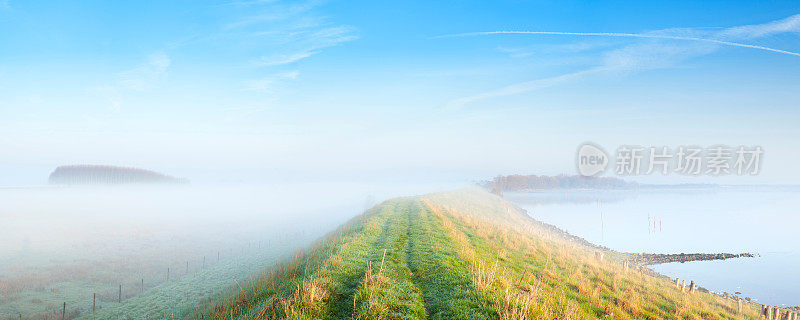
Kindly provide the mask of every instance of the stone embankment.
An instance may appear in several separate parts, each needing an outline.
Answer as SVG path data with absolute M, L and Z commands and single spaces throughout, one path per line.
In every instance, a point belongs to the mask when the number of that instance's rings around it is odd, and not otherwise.
M 674 254 L 657 254 L 637 253 L 629 254 L 629 260 L 635 265 L 650 265 L 666 263 L 681 262 L 716 260 L 723 260 L 735 258 L 750 257 L 754 257 L 754 255 L 750 253 L 741 253 L 737 254 L 725 253 L 694 253 L 688 254 L 684 253 Z

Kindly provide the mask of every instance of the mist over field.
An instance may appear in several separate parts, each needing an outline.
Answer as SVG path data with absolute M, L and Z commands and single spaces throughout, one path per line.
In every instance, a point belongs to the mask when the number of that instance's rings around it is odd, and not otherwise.
M 104 293 L 101 302 L 103 309 L 117 301 L 117 285 L 124 300 L 163 283 L 195 274 L 220 263 L 236 263 L 233 267 L 215 271 L 201 280 L 208 285 L 191 290 L 203 292 L 195 298 L 172 303 L 163 310 L 189 310 L 201 299 L 207 299 L 226 291 L 238 281 L 243 281 L 255 272 L 278 262 L 280 257 L 292 254 L 351 218 L 388 197 L 414 193 L 421 189 L 436 191 L 446 186 L 410 186 L 328 182 L 328 183 L 197 185 L 188 184 L 39 186 L 0 188 L 0 225 L 4 226 L 0 246 L 0 314 L 7 316 L 22 312 L 29 314 L 59 314 L 57 307 L 69 300 L 69 309 L 85 314 L 94 291 Z M 180 294 L 181 290 L 173 289 L 170 294 Z
M 154 2 L 128 1 L 105 2 L 0 0 L 0 320 L 66 319 L 422 319 L 745 318 L 800 315 L 800 248 L 794 232 L 800 220 L 800 107 L 800 15 L 796 0 L 719 2 L 697 1 L 516 1 L 214 0 Z
M 239 246 L 280 235 L 291 235 L 301 232 L 321 234 L 389 196 L 408 194 L 417 191 L 419 187 L 383 186 L 341 183 L 304 183 L 271 185 L 164 185 L 82 186 L 64 186 L 9 188 L 0 189 L 0 199 L 3 203 L 0 218 L 5 229 L 0 244 L 2 255 L 17 257 L 4 263 L 19 266 L 21 261 L 38 259 L 58 261 L 120 255 L 130 255 L 140 250 L 156 248 L 167 250 L 173 247 L 182 247 L 194 250 Z M 431 191 L 443 188 L 428 186 Z

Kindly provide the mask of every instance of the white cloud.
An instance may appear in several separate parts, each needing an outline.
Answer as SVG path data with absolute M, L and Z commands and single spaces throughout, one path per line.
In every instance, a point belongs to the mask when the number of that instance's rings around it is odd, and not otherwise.
M 304 51 L 291 54 L 283 54 L 267 56 L 262 56 L 255 64 L 258 66 L 275 66 L 287 64 L 290 64 L 309 57 L 319 52 L 317 51 Z
M 552 35 L 575 36 L 621 37 L 642 38 L 670 40 L 679 40 L 705 42 L 713 43 L 721 45 L 741 47 L 755 49 L 770 51 L 778 53 L 800 56 L 800 53 L 783 50 L 767 47 L 740 43 L 709 38 L 693 37 L 671 35 L 667 35 L 652 33 L 603 33 L 581 32 L 558 32 L 536 31 L 494 31 L 490 32 L 483 32 L 467 33 L 442 36 L 443 37 L 477 36 L 482 35 L 516 34 L 537 35 Z
M 476 32 L 442 36 L 436 38 L 509 34 L 536 35 L 574 36 L 637 38 L 650 41 L 639 42 L 605 52 L 599 65 L 580 71 L 547 78 L 532 80 L 473 95 L 452 100 L 445 105 L 446 109 L 453 110 L 462 108 L 470 104 L 487 99 L 520 94 L 560 84 L 565 82 L 579 80 L 591 75 L 603 74 L 639 72 L 639 71 L 672 67 L 691 58 L 710 54 L 725 46 L 753 49 L 800 57 L 800 53 L 769 47 L 738 42 L 734 41 L 755 39 L 782 33 L 800 32 L 800 14 L 788 18 L 757 25 L 752 25 L 715 30 L 685 28 L 675 29 L 668 29 L 645 33 L 605 33 L 583 32 L 509 31 Z
M 110 84 L 92 87 L 88 88 L 87 91 L 94 96 L 100 97 L 105 100 L 110 105 L 109 109 L 114 112 L 119 112 L 122 108 L 125 94 L 134 91 L 145 91 L 152 88 L 161 81 L 167 77 L 167 71 L 171 64 L 171 60 L 165 53 L 155 53 L 147 56 L 146 60 L 139 65 L 130 69 L 118 73 L 116 82 Z
M 296 68 L 290 65 L 323 53 L 323 49 L 339 45 L 358 38 L 353 27 L 331 23 L 325 18 L 315 14 L 315 9 L 323 2 L 315 0 L 287 4 L 276 1 L 244 1 L 231 4 L 243 13 L 238 20 L 223 24 L 216 40 L 232 41 L 232 45 L 247 46 L 251 52 L 256 52 L 256 56 L 251 58 L 248 67 L 269 68 L 265 76 L 256 76 L 243 82 L 245 90 L 274 93 L 280 81 L 295 80 L 299 71 L 276 72 L 284 68 Z
M 144 63 L 132 69 L 124 71 L 119 74 L 121 84 L 126 88 L 139 91 L 145 90 L 151 88 L 156 82 L 164 79 L 167 75 L 167 70 L 171 64 L 170 58 L 165 53 L 156 53 L 148 56 L 147 61 Z
M 276 1 L 278 0 L 252 0 L 248 1 L 234 1 L 226 3 L 225 5 L 234 6 L 245 6 L 260 5 L 277 2 Z
M 251 27 L 258 27 L 262 24 L 295 18 L 311 10 L 317 6 L 318 2 L 309 2 L 298 4 L 288 5 L 283 5 L 274 1 L 251 1 L 247 2 L 242 2 L 243 6 L 250 6 L 259 5 L 263 10 L 259 10 L 259 8 L 248 8 L 248 10 L 252 10 L 259 13 L 249 15 L 236 21 L 226 24 L 223 29 L 226 30 L 241 29 Z
M 749 39 L 762 37 L 780 33 L 792 32 L 796 33 L 800 32 L 800 13 L 783 19 L 757 25 L 749 25 L 730 28 L 720 32 L 719 36 L 723 38 L 742 39 Z
M 273 93 L 278 83 L 284 80 L 293 80 L 297 79 L 299 75 L 299 71 L 295 70 L 273 74 L 259 79 L 251 80 L 245 82 L 245 90 L 249 91 L 253 91 L 267 93 Z
M 454 99 L 447 103 L 444 109 L 451 110 L 455 110 L 460 109 L 469 104 L 479 101 L 492 98 L 519 94 L 549 87 L 562 83 L 579 79 L 589 75 L 601 72 L 607 69 L 599 67 L 582 71 L 560 75 L 555 77 L 539 79 L 515 84 L 498 89 L 470 96 Z
M 107 101 L 104 101 L 110 105 L 110 110 L 114 112 L 120 112 L 122 105 L 122 95 L 119 89 L 115 86 L 102 86 L 100 87 L 89 88 L 88 91 L 92 95 L 101 97 Z

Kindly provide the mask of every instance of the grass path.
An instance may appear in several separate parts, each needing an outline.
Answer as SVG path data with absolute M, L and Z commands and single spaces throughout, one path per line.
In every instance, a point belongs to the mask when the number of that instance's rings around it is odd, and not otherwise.
M 745 303 L 741 312 L 734 301 L 703 293 L 686 294 L 681 292 L 667 279 L 625 268 L 614 258 L 617 253 L 606 251 L 604 261 L 594 258 L 598 248 L 566 240 L 522 213 L 514 206 L 497 197 L 476 189 L 462 191 L 393 199 L 379 205 L 331 233 L 306 251 L 298 254 L 280 267 L 269 270 L 223 298 L 201 308 L 195 317 L 205 319 L 568 319 L 757 319 L 757 306 Z
M 459 256 L 457 245 L 446 233 L 439 218 L 430 212 L 429 208 L 419 201 L 414 204 L 415 210 L 409 214 L 409 230 L 415 241 L 408 249 L 411 253 L 410 264 L 415 274 L 414 278 L 423 291 L 430 319 L 490 319 L 497 318 L 496 313 L 489 305 L 489 300 L 474 287 L 470 275 L 470 264 Z

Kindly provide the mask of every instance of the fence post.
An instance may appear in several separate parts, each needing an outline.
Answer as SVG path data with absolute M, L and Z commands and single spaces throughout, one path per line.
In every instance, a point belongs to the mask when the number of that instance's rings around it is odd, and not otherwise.
M 93 302 L 92 313 L 95 314 L 96 306 L 96 293 L 93 293 Z
M 766 305 L 762 305 L 762 317 L 765 318 L 769 319 L 770 317 L 771 308 L 770 307 Z
M 144 290 L 144 281 L 142 277 L 141 282 L 141 291 L 143 294 Z
M 679 279 L 680 278 L 676 278 L 675 283 L 677 289 L 678 289 L 680 288 Z
M 120 284 L 119 287 L 119 298 L 118 302 L 121 303 L 122 291 L 122 284 Z
M 685 280 L 682 280 L 681 283 L 681 291 L 682 293 L 685 292 Z
M 695 282 L 692 280 L 690 284 L 689 291 L 689 293 L 694 293 L 695 289 Z
M 167 271 L 167 282 L 169 279 L 170 269 L 168 266 Z
M 62 320 L 65 320 L 65 316 L 66 302 L 63 302 L 62 313 Z
M 737 313 L 741 313 L 742 311 L 742 306 L 741 299 L 737 297 Z

